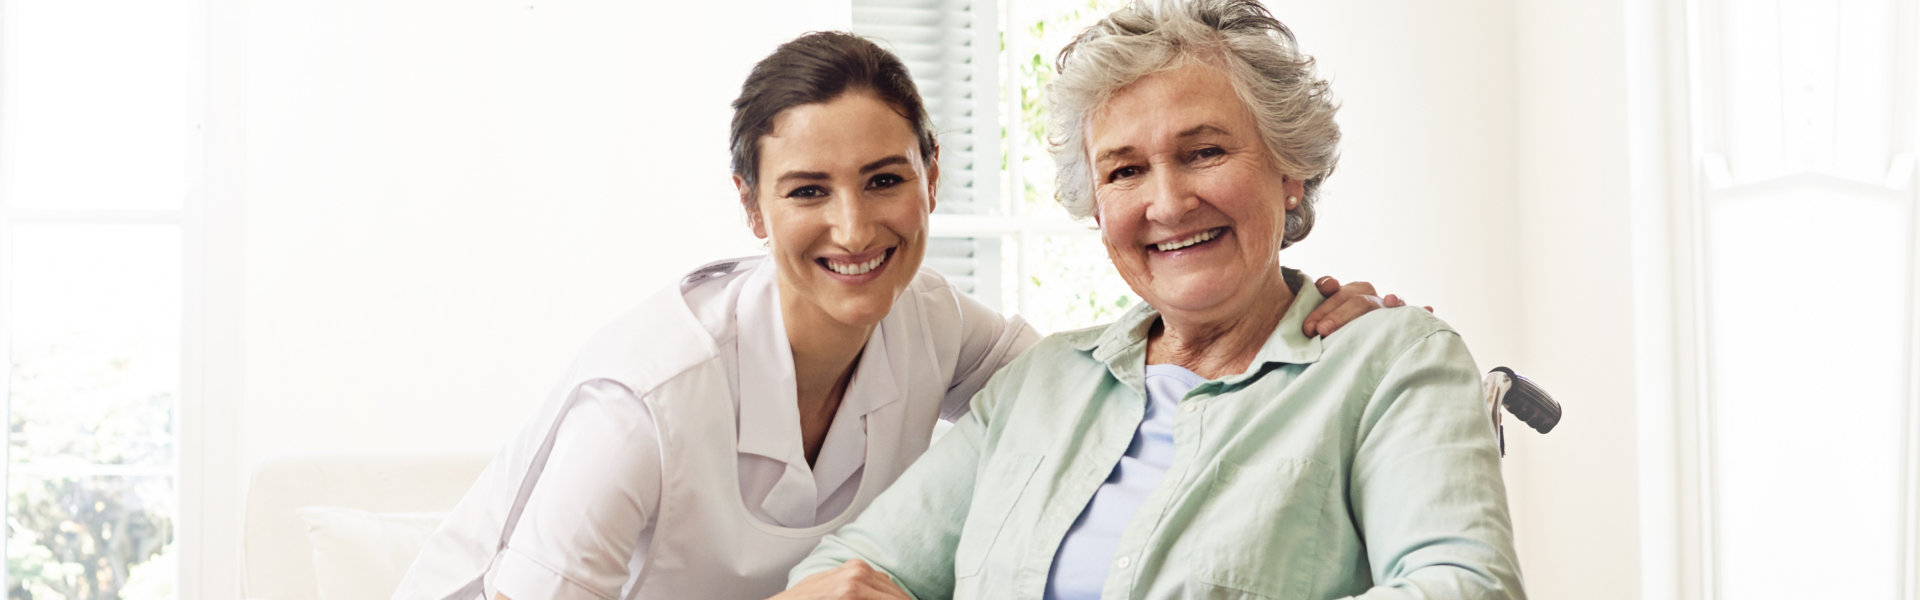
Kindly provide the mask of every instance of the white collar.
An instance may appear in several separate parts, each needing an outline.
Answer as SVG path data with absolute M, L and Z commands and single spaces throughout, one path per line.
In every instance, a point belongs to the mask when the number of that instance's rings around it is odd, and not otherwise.
M 770 515 L 801 511 L 807 516 L 865 464 L 867 453 L 864 417 L 899 398 L 900 389 L 884 332 L 903 327 L 891 312 L 875 330 L 864 349 L 813 470 L 806 464 L 798 416 L 795 371 L 780 305 L 775 263 L 765 259 L 749 273 L 736 305 L 739 396 L 735 398 L 739 422 L 737 451 L 783 462 L 787 466 L 766 503 L 814 501 L 805 506 L 764 507 Z

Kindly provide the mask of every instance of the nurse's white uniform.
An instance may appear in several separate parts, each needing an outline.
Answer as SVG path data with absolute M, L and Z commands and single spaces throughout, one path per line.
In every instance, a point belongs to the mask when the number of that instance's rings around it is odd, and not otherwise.
M 759 257 L 718 262 L 701 268 L 602 330 L 589 342 L 541 412 L 497 457 L 424 549 L 395 595 L 396 600 L 491 599 L 499 592 L 517 600 L 645 598 L 765 598 L 783 589 L 787 573 L 822 537 L 856 515 L 926 449 L 935 420 L 963 415 L 969 399 L 992 374 L 1037 340 L 1037 333 L 1016 318 L 1005 318 L 956 290 L 932 270 L 923 269 L 871 335 L 813 468 L 803 454 L 790 350 L 780 313 L 773 265 Z

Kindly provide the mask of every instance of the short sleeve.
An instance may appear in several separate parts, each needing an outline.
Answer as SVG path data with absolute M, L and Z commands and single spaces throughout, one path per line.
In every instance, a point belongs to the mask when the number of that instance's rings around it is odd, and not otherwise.
M 563 416 L 551 452 L 504 552 L 488 577 L 497 592 L 516 599 L 595 600 L 616 598 L 629 578 L 628 568 L 657 511 L 660 496 L 661 454 L 656 426 L 644 401 L 624 386 L 606 379 L 586 382 L 574 390 L 573 408 Z
M 961 346 L 952 380 L 942 404 L 941 417 L 952 422 L 967 413 L 972 396 L 984 386 L 989 378 L 1039 340 L 1039 333 L 1018 316 L 1002 315 L 967 294 L 955 290 L 960 326 Z

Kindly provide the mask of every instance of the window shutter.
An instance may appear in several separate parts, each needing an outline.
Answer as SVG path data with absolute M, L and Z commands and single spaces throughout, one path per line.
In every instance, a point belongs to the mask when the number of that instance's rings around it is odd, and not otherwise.
M 851 0 L 852 31 L 875 40 L 899 56 L 911 72 L 938 134 L 941 151 L 936 213 L 981 215 L 996 212 L 1000 153 L 997 96 L 998 28 L 992 0 Z M 927 250 L 926 264 L 945 275 L 954 285 L 992 306 L 1000 306 L 999 266 L 1002 241 L 996 237 L 935 237 Z

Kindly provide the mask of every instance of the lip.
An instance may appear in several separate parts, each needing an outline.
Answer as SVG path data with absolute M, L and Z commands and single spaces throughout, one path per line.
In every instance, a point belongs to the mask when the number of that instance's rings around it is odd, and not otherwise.
M 1223 238 L 1233 233 L 1233 228 L 1226 226 L 1200 228 L 1173 235 L 1141 245 L 1150 256 L 1179 256 L 1212 247 Z M 1214 238 L 1198 244 L 1170 251 L 1164 251 L 1157 249 L 1158 245 L 1184 240 L 1213 230 L 1219 232 Z
M 858 285 L 873 281 L 888 271 L 892 264 L 891 259 L 898 247 L 886 247 L 855 254 L 838 254 L 818 256 L 813 262 L 820 271 L 829 277 L 842 283 Z M 842 264 L 856 264 L 866 262 L 883 256 L 887 258 L 870 271 L 857 275 L 848 275 L 837 272 L 828 267 L 825 263 L 829 261 Z

